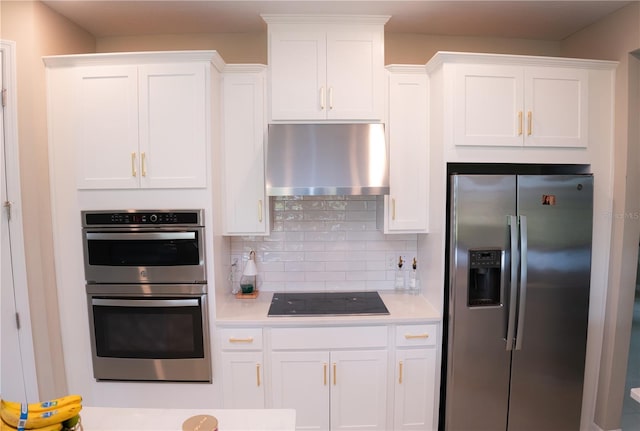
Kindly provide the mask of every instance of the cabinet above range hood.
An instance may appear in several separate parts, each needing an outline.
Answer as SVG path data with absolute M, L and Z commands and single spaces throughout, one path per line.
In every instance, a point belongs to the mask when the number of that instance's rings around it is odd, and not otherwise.
M 389 194 L 389 174 L 388 151 L 385 138 L 383 124 L 273 124 L 269 125 L 266 170 L 266 193 L 271 196 L 300 195 L 380 195 Z

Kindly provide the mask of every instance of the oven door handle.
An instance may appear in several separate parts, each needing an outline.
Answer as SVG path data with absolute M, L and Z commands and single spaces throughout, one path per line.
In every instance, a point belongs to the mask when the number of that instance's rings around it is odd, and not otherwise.
M 185 231 L 187 232 L 137 232 L 133 233 L 119 232 L 115 233 L 97 232 L 87 232 L 86 235 L 87 240 L 175 240 L 196 239 L 196 232 Z
M 180 307 L 199 306 L 200 304 L 198 299 L 152 299 L 138 300 L 136 299 L 132 300 L 114 299 L 92 298 L 92 305 L 101 306 L 132 307 Z

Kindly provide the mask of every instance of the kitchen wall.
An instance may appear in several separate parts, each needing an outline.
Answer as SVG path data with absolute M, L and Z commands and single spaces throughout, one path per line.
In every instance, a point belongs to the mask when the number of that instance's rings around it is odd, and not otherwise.
M 255 250 L 261 290 L 278 291 L 379 290 L 392 289 L 396 265 L 400 256 L 407 262 L 403 266 L 406 276 L 412 260 L 416 256 L 417 234 L 384 235 L 376 226 L 376 196 L 289 196 L 271 198 L 272 233 L 266 237 L 231 237 L 231 261 L 237 261 L 241 266 L 245 264 L 250 250 Z
M 386 33 L 385 38 L 385 64 L 424 64 L 438 51 L 460 51 L 550 56 L 557 56 L 560 52 L 560 43 L 552 41 L 479 37 L 436 36 L 425 34 L 404 34 Z M 97 52 L 168 50 L 197 49 L 216 49 L 227 63 L 252 63 L 267 64 L 267 35 L 266 30 L 262 33 L 205 34 L 135 36 L 97 38 L 96 45 Z
M 56 54 L 91 52 L 95 49 L 95 38 L 39 2 L 23 1 L 2 1 L 0 5 L 2 9 L 0 26 L 2 39 L 16 41 L 16 60 L 18 119 L 22 205 L 27 275 L 38 385 L 41 399 L 54 398 L 66 394 L 66 381 L 60 336 L 60 329 L 56 291 L 48 175 L 46 95 L 45 71 L 41 56 Z
M 632 321 L 638 250 L 638 243 L 640 236 L 640 197 L 637 192 L 637 185 L 640 181 L 640 90 L 640 3 L 635 2 L 593 25 L 573 35 L 561 44 L 561 54 L 566 56 L 613 60 L 621 62 L 616 71 L 615 96 L 614 161 L 613 172 L 614 178 L 613 191 L 612 240 L 607 297 L 601 299 L 602 315 L 606 317 L 601 328 L 603 335 L 603 348 L 600 357 L 601 361 L 595 408 L 595 422 L 602 430 L 612 430 L 621 428 L 620 421 L 624 399 L 630 397 L 625 391 L 625 380 Z M 593 391 L 597 388 L 584 388 Z

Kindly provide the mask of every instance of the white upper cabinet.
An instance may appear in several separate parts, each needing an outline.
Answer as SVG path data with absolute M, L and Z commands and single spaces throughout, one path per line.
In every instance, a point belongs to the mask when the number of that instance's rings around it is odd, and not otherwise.
M 390 193 L 386 200 L 385 223 L 385 233 L 426 233 L 428 229 L 428 179 L 429 175 L 428 144 L 428 78 L 424 66 L 389 66 L 389 105 L 388 134 L 390 151 Z
M 139 145 L 141 168 L 140 176 L 141 186 L 153 188 L 194 187 L 206 187 L 206 164 L 207 144 L 206 137 L 207 111 L 205 106 L 207 94 L 205 82 L 205 64 L 170 64 L 168 65 L 147 65 L 139 67 L 139 116 L 140 120 Z
M 223 194 L 223 217 L 224 233 L 228 235 L 268 235 L 268 202 L 265 191 L 264 144 L 266 132 L 265 105 L 265 73 L 264 66 L 244 67 L 235 67 L 231 65 L 226 67 L 223 78 L 223 140 L 222 144 Z
M 169 188 L 201 188 L 207 186 L 207 152 L 209 104 L 208 63 L 204 61 L 150 63 L 135 63 L 135 56 L 128 55 L 122 65 L 117 63 L 124 58 L 115 56 L 109 65 L 109 55 L 104 55 L 95 65 L 73 68 L 74 103 L 70 107 L 75 128 L 74 141 L 76 157 L 77 185 L 79 189 Z M 78 62 L 93 63 L 85 57 Z
M 97 66 L 78 69 L 75 81 L 77 98 L 75 105 L 75 137 L 77 184 L 79 189 L 106 188 L 137 188 L 139 183 L 138 119 L 137 66 Z
M 453 103 L 454 145 L 481 146 L 526 146 L 549 147 L 588 147 L 588 74 L 586 70 L 578 68 L 480 64 L 458 64 L 455 69 Z
M 382 121 L 384 113 L 384 24 L 389 17 L 334 16 L 318 17 L 267 15 L 263 17 L 268 24 L 271 113 L 271 121 L 319 120 L 355 120 Z

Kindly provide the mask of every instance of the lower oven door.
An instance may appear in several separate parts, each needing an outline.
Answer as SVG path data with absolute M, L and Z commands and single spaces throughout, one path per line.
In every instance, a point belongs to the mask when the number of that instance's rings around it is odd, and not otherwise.
M 206 294 L 190 296 L 130 296 L 95 294 L 88 294 L 94 376 L 98 380 L 175 381 L 210 382 L 211 378 Z

